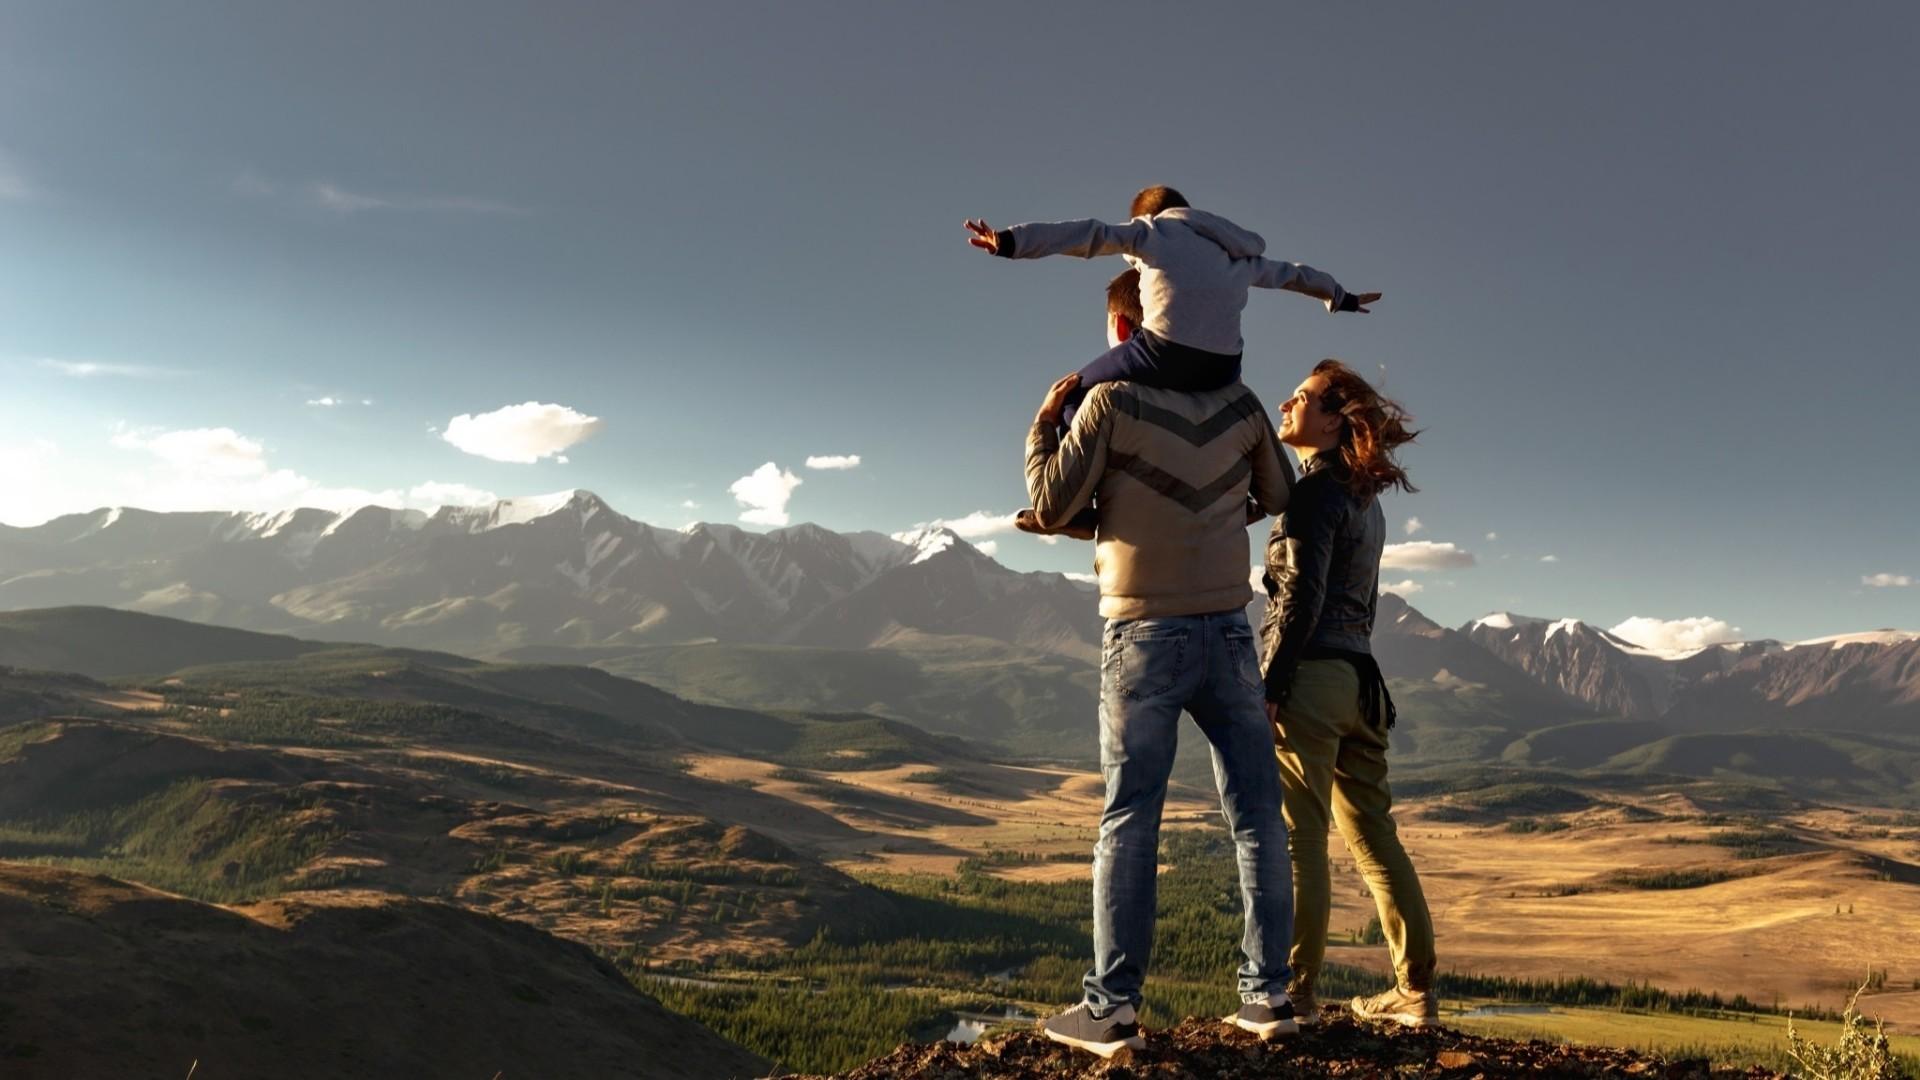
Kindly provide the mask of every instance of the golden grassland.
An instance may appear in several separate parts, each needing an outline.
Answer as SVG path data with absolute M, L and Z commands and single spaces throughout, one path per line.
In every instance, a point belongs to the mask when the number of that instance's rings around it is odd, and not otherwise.
M 630 944 L 688 958 L 743 944 L 776 949 L 790 937 L 811 878 L 773 889 L 752 882 L 688 896 L 619 895 L 623 860 L 672 856 L 679 813 L 738 823 L 857 874 L 952 874 L 970 857 L 1015 851 L 1031 860 L 992 865 L 991 873 L 1036 882 L 1084 878 L 1100 810 L 1101 779 L 1091 771 L 952 758 L 878 768 L 797 769 L 728 755 L 694 755 L 683 773 L 558 751 L 508 759 L 423 747 L 377 758 L 383 769 L 432 773 L 436 790 L 499 802 L 484 821 L 441 844 L 446 824 L 425 805 L 381 819 L 381 827 L 325 868 L 394 878 L 421 893 L 455 882 L 459 902 L 602 946 Z M 1837 1009 L 1870 972 L 1883 973 L 1885 991 L 1862 998 L 1861 1010 L 1904 1040 L 1920 1030 L 1920 829 L 1875 825 L 1866 809 L 1827 808 L 1772 815 L 1767 826 L 1797 838 L 1790 852 L 1756 859 L 1706 841 L 1730 828 L 1678 794 L 1608 792 L 1587 810 L 1556 815 L 1557 831 L 1513 832 L 1505 824 L 1446 821 L 1442 799 L 1410 800 L 1400 809 L 1401 833 L 1423 875 L 1446 970 L 1528 978 L 1572 976 L 1741 995 L 1759 1004 Z M 1736 1042 L 1742 1032 L 1771 1047 L 1781 1037 L 1761 1021 L 1658 1017 L 1604 1010 L 1557 1009 L 1540 1014 L 1449 1018 L 1491 1030 L 1639 1047 L 1659 1037 L 1678 1047 Z M 1374 914 L 1371 900 L 1348 855 L 1335 844 L 1334 938 L 1357 934 Z M 1169 827 L 1218 828 L 1218 801 L 1214 791 L 1176 785 L 1165 807 Z M 1381 971 L 1388 960 L 1380 947 L 1337 945 L 1329 959 Z M 371 763 L 373 751 L 298 749 L 285 754 Z M 1636 878 L 1710 882 L 1683 888 L 1644 888 L 1619 879 L 1623 872 Z M 475 851 L 512 851 L 499 865 L 470 866 Z M 114 703 L 134 716 L 148 713 L 151 702 L 129 698 Z M 629 815 L 635 804 L 672 808 L 668 816 Z M 607 830 L 583 839 L 582 825 L 603 820 Z M 141 720 L 165 730 L 176 721 Z
M 1920 858 L 1920 839 L 1911 831 L 1862 829 L 1862 812 L 1831 808 L 1782 816 L 1772 823 L 1806 842 L 1797 853 L 1753 859 L 1701 840 L 1723 830 L 1678 797 L 1651 794 L 1612 797 L 1663 816 L 1652 821 L 1599 809 L 1569 816 L 1561 831 L 1519 834 L 1503 827 L 1427 820 L 1430 802 L 1411 801 L 1400 812 L 1403 840 L 1419 866 L 1436 921 L 1443 968 L 1537 979 L 1570 976 L 1744 995 L 1757 1003 L 1837 1009 L 1871 971 L 1886 971 L 1887 989 L 1907 989 L 1920 977 L 1920 885 L 1912 870 Z M 821 784 L 779 779 L 774 765 L 708 755 L 692 760 L 696 775 L 739 782 L 837 817 L 856 828 L 822 846 L 831 861 L 851 871 L 951 873 L 963 858 L 999 850 L 1065 858 L 1089 852 L 1101 805 L 1099 776 L 1070 770 L 949 762 L 939 767 L 947 783 L 928 781 L 929 765 L 814 773 Z M 838 784 L 965 812 L 980 823 L 901 828 L 819 794 Z M 1375 911 L 1347 853 L 1336 843 L 1334 938 L 1361 930 Z M 1177 787 L 1167 803 L 1167 821 L 1174 826 L 1215 827 L 1219 817 L 1214 792 Z M 1920 992 L 1871 994 L 1862 1011 L 1888 1020 L 1891 1030 L 1920 1032 Z M 1037 861 L 995 869 L 1008 878 L 1059 882 L 1089 873 L 1086 861 Z M 1621 885 L 1613 877 L 1622 872 L 1645 876 L 1669 872 L 1728 878 L 1696 887 L 1653 889 Z M 1379 947 L 1335 946 L 1329 959 L 1384 971 L 1388 958 Z
M 1552 1006 L 1536 1012 L 1478 1015 L 1470 1008 L 1442 1015 L 1444 1025 L 1469 1033 L 1515 1039 L 1533 1039 L 1589 1045 L 1622 1047 L 1672 1057 L 1692 1056 L 1710 1051 L 1717 1060 L 1777 1063 L 1788 1048 L 1788 1017 L 1751 1014 L 1714 1017 L 1608 1009 Z M 1837 1022 L 1792 1020 L 1797 1035 L 1830 1046 L 1838 1040 L 1842 1027 Z M 1896 1034 L 1889 1024 L 1891 1051 L 1909 1057 L 1920 1056 L 1920 1036 Z

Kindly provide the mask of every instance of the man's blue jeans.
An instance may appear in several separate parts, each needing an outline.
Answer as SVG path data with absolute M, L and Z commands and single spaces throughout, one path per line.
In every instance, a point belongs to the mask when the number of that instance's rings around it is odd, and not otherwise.
M 1189 712 L 1211 744 L 1214 773 L 1226 820 L 1235 842 L 1245 924 L 1238 988 L 1244 1002 L 1285 991 L 1288 978 L 1287 956 L 1292 934 L 1292 881 L 1273 736 L 1266 716 L 1255 639 L 1242 610 L 1215 614 L 1108 622 L 1103 637 L 1100 714 L 1101 758 L 1107 797 L 1095 851 L 1093 899 L 1095 963 L 1083 981 L 1086 998 L 1098 1015 L 1127 1002 L 1139 1007 L 1155 924 L 1159 831 L 1181 713 Z

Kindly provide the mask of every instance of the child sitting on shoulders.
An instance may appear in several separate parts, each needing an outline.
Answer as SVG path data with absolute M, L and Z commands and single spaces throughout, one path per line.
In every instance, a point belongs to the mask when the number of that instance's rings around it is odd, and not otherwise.
M 1219 389 L 1240 379 L 1243 347 L 1239 320 L 1251 287 L 1291 290 L 1320 299 L 1329 312 L 1365 312 L 1381 293 L 1349 293 L 1332 276 L 1303 264 L 1265 259 L 1263 238 L 1218 215 L 1195 209 L 1174 188 L 1156 185 L 1137 192 L 1130 209 L 1131 221 L 1115 226 L 1094 219 L 1018 225 L 997 232 L 983 220 L 967 220 L 970 244 L 1001 257 L 1022 259 L 1061 254 L 1087 258 L 1120 253 L 1137 273 L 1140 315 L 1128 333 L 1117 333 L 1110 285 L 1109 351 L 1082 368 L 1062 423 L 1070 426 L 1077 405 L 1094 384 L 1124 380 L 1164 389 L 1193 392 Z M 1059 530 L 1040 529 L 1027 512 L 1016 521 L 1026 531 L 1091 538 L 1098 514 L 1090 509 Z

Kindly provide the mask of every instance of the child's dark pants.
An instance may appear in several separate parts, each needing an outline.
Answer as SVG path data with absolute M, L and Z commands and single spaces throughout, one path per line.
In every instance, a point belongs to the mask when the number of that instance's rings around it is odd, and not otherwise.
M 1103 382 L 1129 381 L 1163 389 L 1192 392 L 1216 390 L 1231 384 L 1241 377 L 1241 355 L 1214 353 L 1169 341 L 1143 329 L 1079 370 L 1080 382 L 1068 399 L 1062 420 L 1063 429 L 1069 428 L 1080 404 L 1093 386 Z

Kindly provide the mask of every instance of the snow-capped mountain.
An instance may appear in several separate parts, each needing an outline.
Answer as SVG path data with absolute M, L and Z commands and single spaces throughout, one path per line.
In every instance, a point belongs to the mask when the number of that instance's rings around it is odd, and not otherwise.
M 588 491 L 569 492 L 426 512 L 367 507 L 341 513 L 304 508 L 276 513 L 164 513 L 119 508 L 72 515 L 27 530 L 0 526 L 0 610 L 82 604 L 113 606 L 256 630 L 496 655 L 528 647 L 627 647 L 692 642 L 775 643 L 855 650 L 924 636 L 963 635 L 1091 662 L 1097 659 L 1100 624 L 1090 592 L 1060 574 L 1016 574 L 943 527 L 882 536 L 801 525 L 756 534 L 724 523 L 661 529 L 622 515 Z M 1516 714 L 1564 719 L 1584 712 L 1660 723 L 1678 731 L 1722 731 L 1807 723 L 1861 727 L 1920 713 L 1920 634 L 1878 630 L 1799 643 L 1743 642 L 1684 652 L 1651 651 L 1581 621 L 1496 613 L 1450 630 L 1390 594 L 1382 597 L 1374 643 L 1387 674 L 1448 687 L 1485 686 Z
M 1431 681 L 1447 687 L 1468 683 L 1489 687 L 1522 708 L 1529 708 L 1541 714 L 1559 716 L 1597 710 L 1597 706 L 1568 694 L 1553 681 L 1541 680 L 1490 651 L 1464 631 L 1442 627 L 1392 592 L 1380 595 L 1372 644 L 1375 654 L 1385 673 L 1392 677 Z
M 1685 729 L 1723 729 L 1736 722 L 1743 728 L 1776 729 L 1844 729 L 1910 733 L 1920 730 L 1920 634 L 1888 630 L 1818 639 L 1773 649 L 1742 660 L 1713 677 L 1701 679 L 1681 689 L 1668 713 L 1669 723 Z
M 1711 646 L 1688 652 L 1670 653 L 1644 648 L 1574 618 L 1555 620 L 1498 612 L 1468 623 L 1461 632 L 1490 652 L 1546 684 L 1605 713 L 1650 720 L 1666 714 L 1678 690 L 1706 676 L 1726 670 L 1747 657 L 1778 648 L 1778 643 L 1763 641 Z
M 70 604 L 102 604 L 248 628 L 486 653 L 532 644 L 614 645 L 699 641 L 827 643 L 857 648 L 903 630 L 977 635 L 1084 657 L 1098 647 L 1098 621 L 1084 592 L 1058 574 L 1016 574 L 946 529 L 890 536 L 873 533 L 840 534 L 809 523 L 760 534 L 719 523 L 665 530 L 625 517 L 589 491 L 570 492 L 425 512 L 368 507 L 341 513 L 304 509 L 273 513 L 159 513 L 119 508 L 67 516 L 30 529 L 0 528 L 0 610 Z
M 1461 632 L 1489 652 L 1538 681 L 1607 714 L 1660 722 L 1674 731 L 1747 731 L 1755 729 L 1866 730 L 1892 725 L 1910 732 L 1920 720 L 1920 634 L 1891 630 L 1847 634 L 1794 643 L 1762 640 L 1716 644 L 1690 650 L 1668 651 L 1645 648 L 1575 619 L 1550 620 L 1501 612 L 1468 623 Z

